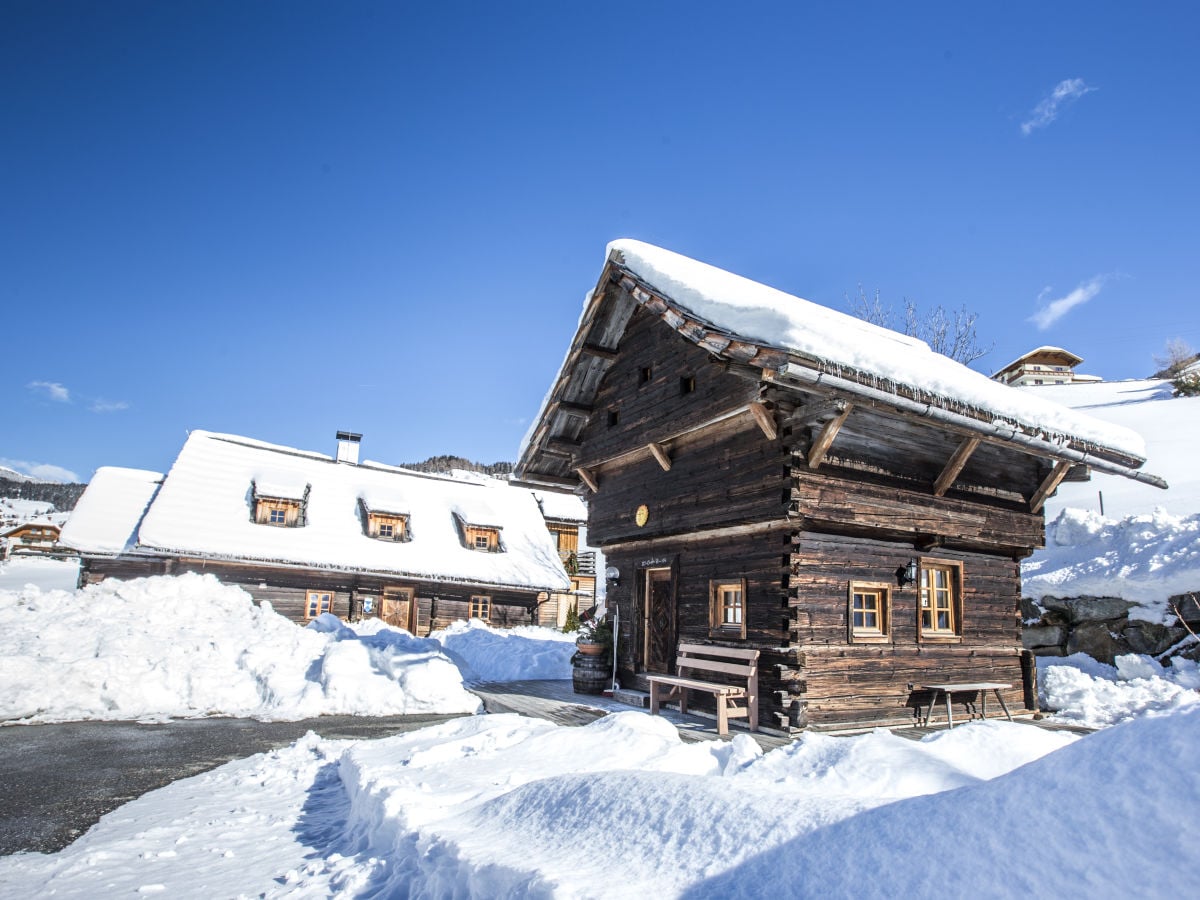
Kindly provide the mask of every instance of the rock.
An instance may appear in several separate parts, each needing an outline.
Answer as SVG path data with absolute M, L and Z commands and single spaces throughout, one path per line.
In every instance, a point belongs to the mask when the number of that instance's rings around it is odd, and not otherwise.
M 1182 628 L 1165 626 L 1148 622 L 1134 621 L 1127 626 L 1122 635 L 1132 652 L 1154 656 L 1164 652 L 1183 638 L 1188 633 Z
M 1068 655 L 1080 652 L 1085 653 L 1098 661 L 1112 665 L 1116 655 L 1131 652 L 1130 647 L 1119 633 L 1110 630 L 1110 623 L 1102 622 L 1088 622 L 1073 629 L 1067 641 L 1066 650 Z
M 1036 656 L 1041 657 L 1064 657 L 1068 654 L 1063 646 L 1046 646 L 1037 648 L 1036 652 Z
M 1168 601 L 1168 609 L 1177 610 L 1180 618 L 1195 629 L 1200 623 L 1200 591 L 1172 596 Z
M 1020 601 L 1020 613 L 1023 621 L 1039 620 L 1042 617 L 1043 611 L 1039 604 L 1034 600 L 1030 598 L 1022 597 Z
M 1022 640 L 1025 648 L 1033 650 L 1039 655 L 1046 655 L 1041 653 L 1042 648 L 1053 647 L 1061 647 L 1066 640 L 1067 630 L 1064 625 L 1039 625 L 1037 626 L 1026 626 L 1023 631 Z
M 1137 604 L 1115 597 L 1091 597 L 1087 596 L 1060 598 L 1047 596 L 1041 599 L 1042 606 L 1049 610 L 1056 610 L 1066 615 L 1068 620 L 1073 623 L 1093 622 L 1123 618 Z

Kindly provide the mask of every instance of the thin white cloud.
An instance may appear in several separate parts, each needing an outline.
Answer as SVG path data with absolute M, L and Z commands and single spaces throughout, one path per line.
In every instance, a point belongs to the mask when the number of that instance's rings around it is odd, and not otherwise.
M 1048 126 L 1057 118 L 1060 108 L 1077 100 L 1086 94 L 1097 89 L 1087 85 L 1081 77 L 1061 81 L 1032 111 L 1029 118 L 1020 124 L 1021 133 L 1027 136 L 1036 129 Z
M 1028 319 L 1034 323 L 1038 329 L 1044 331 L 1076 307 L 1090 300 L 1098 294 L 1106 281 L 1106 276 L 1101 275 L 1081 284 L 1065 296 L 1052 301 Z
M 98 398 L 91 403 L 90 407 L 90 411 L 94 413 L 107 413 L 120 411 L 128 409 L 130 404 L 124 401 L 109 401 Z
M 0 458 L 0 465 L 35 478 L 46 480 L 73 483 L 77 483 L 81 480 L 75 472 L 56 465 L 4 458 Z
M 43 395 L 54 401 L 67 403 L 70 402 L 70 392 L 62 383 L 42 381 L 35 381 L 29 383 L 26 387 L 30 390 Z

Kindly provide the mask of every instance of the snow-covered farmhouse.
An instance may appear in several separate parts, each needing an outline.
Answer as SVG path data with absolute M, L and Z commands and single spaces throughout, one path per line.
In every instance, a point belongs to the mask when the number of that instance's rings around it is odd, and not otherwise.
M 991 377 L 996 381 L 1017 387 L 1021 386 L 1051 384 L 1093 383 L 1100 380 L 1099 376 L 1086 375 L 1074 372 L 1075 367 L 1083 362 L 1082 358 L 1062 348 L 1051 346 L 1041 346 L 1022 355 L 997 371 Z
M 45 516 L 39 516 L 32 520 L 14 525 L 0 531 L 0 558 L 7 558 L 16 553 L 50 553 L 54 551 L 60 534 L 60 526 Z
M 501 627 L 537 622 L 558 612 L 551 600 L 572 597 L 573 585 L 534 493 L 494 479 L 465 480 L 358 461 L 358 435 L 340 432 L 337 458 L 234 436 L 198 431 L 191 434 L 167 475 L 139 470 L 102 467 L 95 475 L 64 530 L 62 541 L 81 553 L 83 581 L 188 572 L 209 572 L 301 623 L 328 611 L 348 619 L 375 616 L 420 635 L 458 619 L 479 618 Z M 556 526 L 565 531 L 582 517 L 558 499 Z M 180 610 L 181 615 L 203 614 L 203 610 Z
M 935 695 L 923 685 L 995 683 L 1010 708 L 1035 708 L 1035 668 L 1021 641 L 1019 561 L 1044 542 L 1042 505 L 1064 478 L 1084 479 L 1092 468 L 1166 487 L 1162 480 L 1138 471 L 1145 453 L 1139 436 L 1003 385 L 933 352 L 923 343 L 687 258 L 635 241 L 614 242 L 557 377 L 522 447 L 516 474 L 524 482 L 588 492 L 590 542 L 604 551 L 609 568 L 608 605 L 620 611 L 619 672 L 623 685 L 647 687 L 649 675 L 674 672 L 680 643 L 758 651 L 758 723 L 781 728 L 839 728 L 908 722 Z

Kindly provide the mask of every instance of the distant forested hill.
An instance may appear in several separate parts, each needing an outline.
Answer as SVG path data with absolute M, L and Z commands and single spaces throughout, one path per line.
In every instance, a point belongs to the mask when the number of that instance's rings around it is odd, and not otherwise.
M 401 464 L 401 467 L 417 471 L 433 473 L 448 473 L 454 469 L 458 469 L 477 472 L 492 476 L 505 476 L 513 471 L 514 464 L 510 462 L 497 462 L 490 464 L 481 464 L 459 456 L 451 455 L 437 455 L 429 458 L 423 462 Z
M 71 483 L 67 484 L 41 481 L 18 481 L 0 477 L 0 497 L 18 498 L 52 503 L 57 511 L 72 511 L 87 485 L 80 483 Z

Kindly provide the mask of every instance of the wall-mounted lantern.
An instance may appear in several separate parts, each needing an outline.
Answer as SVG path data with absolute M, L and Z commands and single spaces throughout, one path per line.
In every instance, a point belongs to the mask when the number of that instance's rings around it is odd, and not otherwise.
M 914 557 L 906 565 L 898 568 L 895 573 L 898 585 L 902 589 L 905 585 L 916 583 L 918 575 L 918 563 Z
M 620 574 L 619 570 L 614 566 L 608 566 L 605 570 L 605 578 L 607 582 L 613 585 L 619 584 Z

